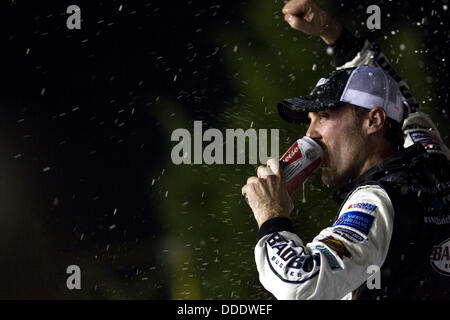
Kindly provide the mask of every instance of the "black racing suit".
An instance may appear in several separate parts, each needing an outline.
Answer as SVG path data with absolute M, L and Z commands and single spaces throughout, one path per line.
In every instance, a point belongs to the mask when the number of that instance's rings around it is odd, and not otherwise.
M 338 201 L 343 202 L 349 192 L 358 186 L 372 183 L 381 185 L 387 192 L 392 202 L 395 214 L 393 232 L 386 260 L 381 268 L 381 290 L 369 290 L 365 283 L 353 293 L 354 298 L 361 299 L 450 299 L 450 259 L 449 255 L 450 245 L 450 190 L 449 161 L 442 156 L 428 155 L 420 144 L 416 144 L 395 155 L 378 166 L 371 169 L 355 181 L 337 191 L 334 198 Z

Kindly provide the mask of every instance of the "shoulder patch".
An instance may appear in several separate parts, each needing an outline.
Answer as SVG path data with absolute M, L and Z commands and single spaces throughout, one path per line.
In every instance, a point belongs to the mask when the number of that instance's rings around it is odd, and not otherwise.
M 319 251 L 324 255 L 330 266 L 332 270 L 341 270 L 342 268 L 339 264 L 339 263 L 332 253 L 325 247 L 321 245 L 316 245 L 314 248 L 314 249 Z
M 345 227 L 341 227 L 339 228 L 337 227 L 332 230 L 332 232 L 352 242 L 356 242 L 361 243 L 365 241 L 366 239 L 362 236 L 356 232 L 349 229 Z
M 368 235 L 369 232 L 375 218 L 375 217 L 369 214 L 359 211 L 347 211 L 342 214 L 336 221 L 333 225 L 334 226 L 340 225 L 349 227 L 357 230 L 363 233 L 363 234 Z
M 352 203 L 354 204 L 350 204 L 345 210 L 356 209 L 362 209 L 366 210 L 370 212 L 374 212 L 376 210 L 377 206 L 373 204 L 367 203 Z
M 331 249 L 336 252 L 341 259 L 343 259 L 343 257 L 347 257 L 350 258 L 351 256 L 350 252 L 348 251 L 342 242 L 330 236 L 327 237 L 318 241 L 325 243 L 323 244 L 325 244 Z

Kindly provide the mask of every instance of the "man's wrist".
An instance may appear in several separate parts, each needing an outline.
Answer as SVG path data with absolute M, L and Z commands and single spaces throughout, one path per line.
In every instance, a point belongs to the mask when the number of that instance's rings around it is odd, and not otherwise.
M 327 27 L 325 32 L 321 35 L 320 36 L 323 41 L 328 45 L 333 45 L 338 40 L 341 35 L 343 30 L 343 25 L 340 23 L 332 21 Z
M 266 235 L 276 232 L 285 231 L 294 232 L 294 229 L 292 221 L 287 217 L 277 217 L 266 220 L 262 225 L 261 224 L 258 234 L 258 239 L 260 239 Z
M 331 48 L 333 53 L 333 64 L 335 67 L 339 67 L 343 65 L 347 62 L 352 60 L 363 48 L 366 41 L 366 38 L 358 38 L 355 36 L 345 28 L 343 28 L 339 37 L 333 44 L 329 45 L 329 48 Z

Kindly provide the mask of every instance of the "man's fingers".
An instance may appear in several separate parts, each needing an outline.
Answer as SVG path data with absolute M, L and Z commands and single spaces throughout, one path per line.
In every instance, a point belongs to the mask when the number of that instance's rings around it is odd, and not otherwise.
M 280 168 L 280 164 L 279 159 L 274 158 L 270 158 L 267 162 L 267 166 L 273 173 L 273 174 L 277 175 L 281 175 Z
M 257 170 L 257 176 L 260 178 L 264 178 L 270 175 L 274 175 L 274 172 L 269 168 L 265 166 L 259 166 Z
M 252 176 L 247 179 L 247 184 L 242 187 L 241 192 L 243 196 L 247 196 L 248 192 L 252 190 L 254 190 L 256 184 L 261 182 L 259 180 L 259 178 L 257 177 Z
M 303 17 L 304 20 L 308 23 L 309 23 L 313 20 L 314 16 L 314 12 L 311 10 L 309 10 Z
M 285 18 L 286 22 L 291 26 L 291 28 L 301 31 L 305 29 L 305 26 L 309 23 L 303 18 L 301 18 L 297 16 L 291 15 L 286 15 Z
M 308 10 L 310 6 L 309 4 L 310 0 L 291 0 L 283 7 L 282 12 L 283 14 L 288 15 L 286 14 L 301 16 Z
M 246 184 L 248 184 L 257 183 L 258 181 L 258 177 L 251 176 L 253 177 L 249 177 L 247 180 Z
M 247 184 L 243 186 L 241 190 L 242 195 L 245 196 L 246 196 L 248 189 L 249 185 Z

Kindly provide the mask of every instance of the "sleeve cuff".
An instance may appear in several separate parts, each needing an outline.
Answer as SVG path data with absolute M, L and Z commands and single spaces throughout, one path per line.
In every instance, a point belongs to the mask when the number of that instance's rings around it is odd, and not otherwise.
M 273 218 L 266 221 L 262 224 L 258 234 L 258 240 L 259 240 L 266 235 L 270 234 L 275 232 L 284 231 L 294 232 L 294 229 L 292 221 L 288 218 L 284 217 L 276 217 L 278 218 Z
M 335 67 L 339 67 L 345 64 L 346 62 L 351 61 L 364 46 L 365 40 L 364 38 L 357 38 L 344 27 L 342 33 L 338 39 L 335 43 L 329 46 L 332 50 L 334 57 L 333 63 Z

